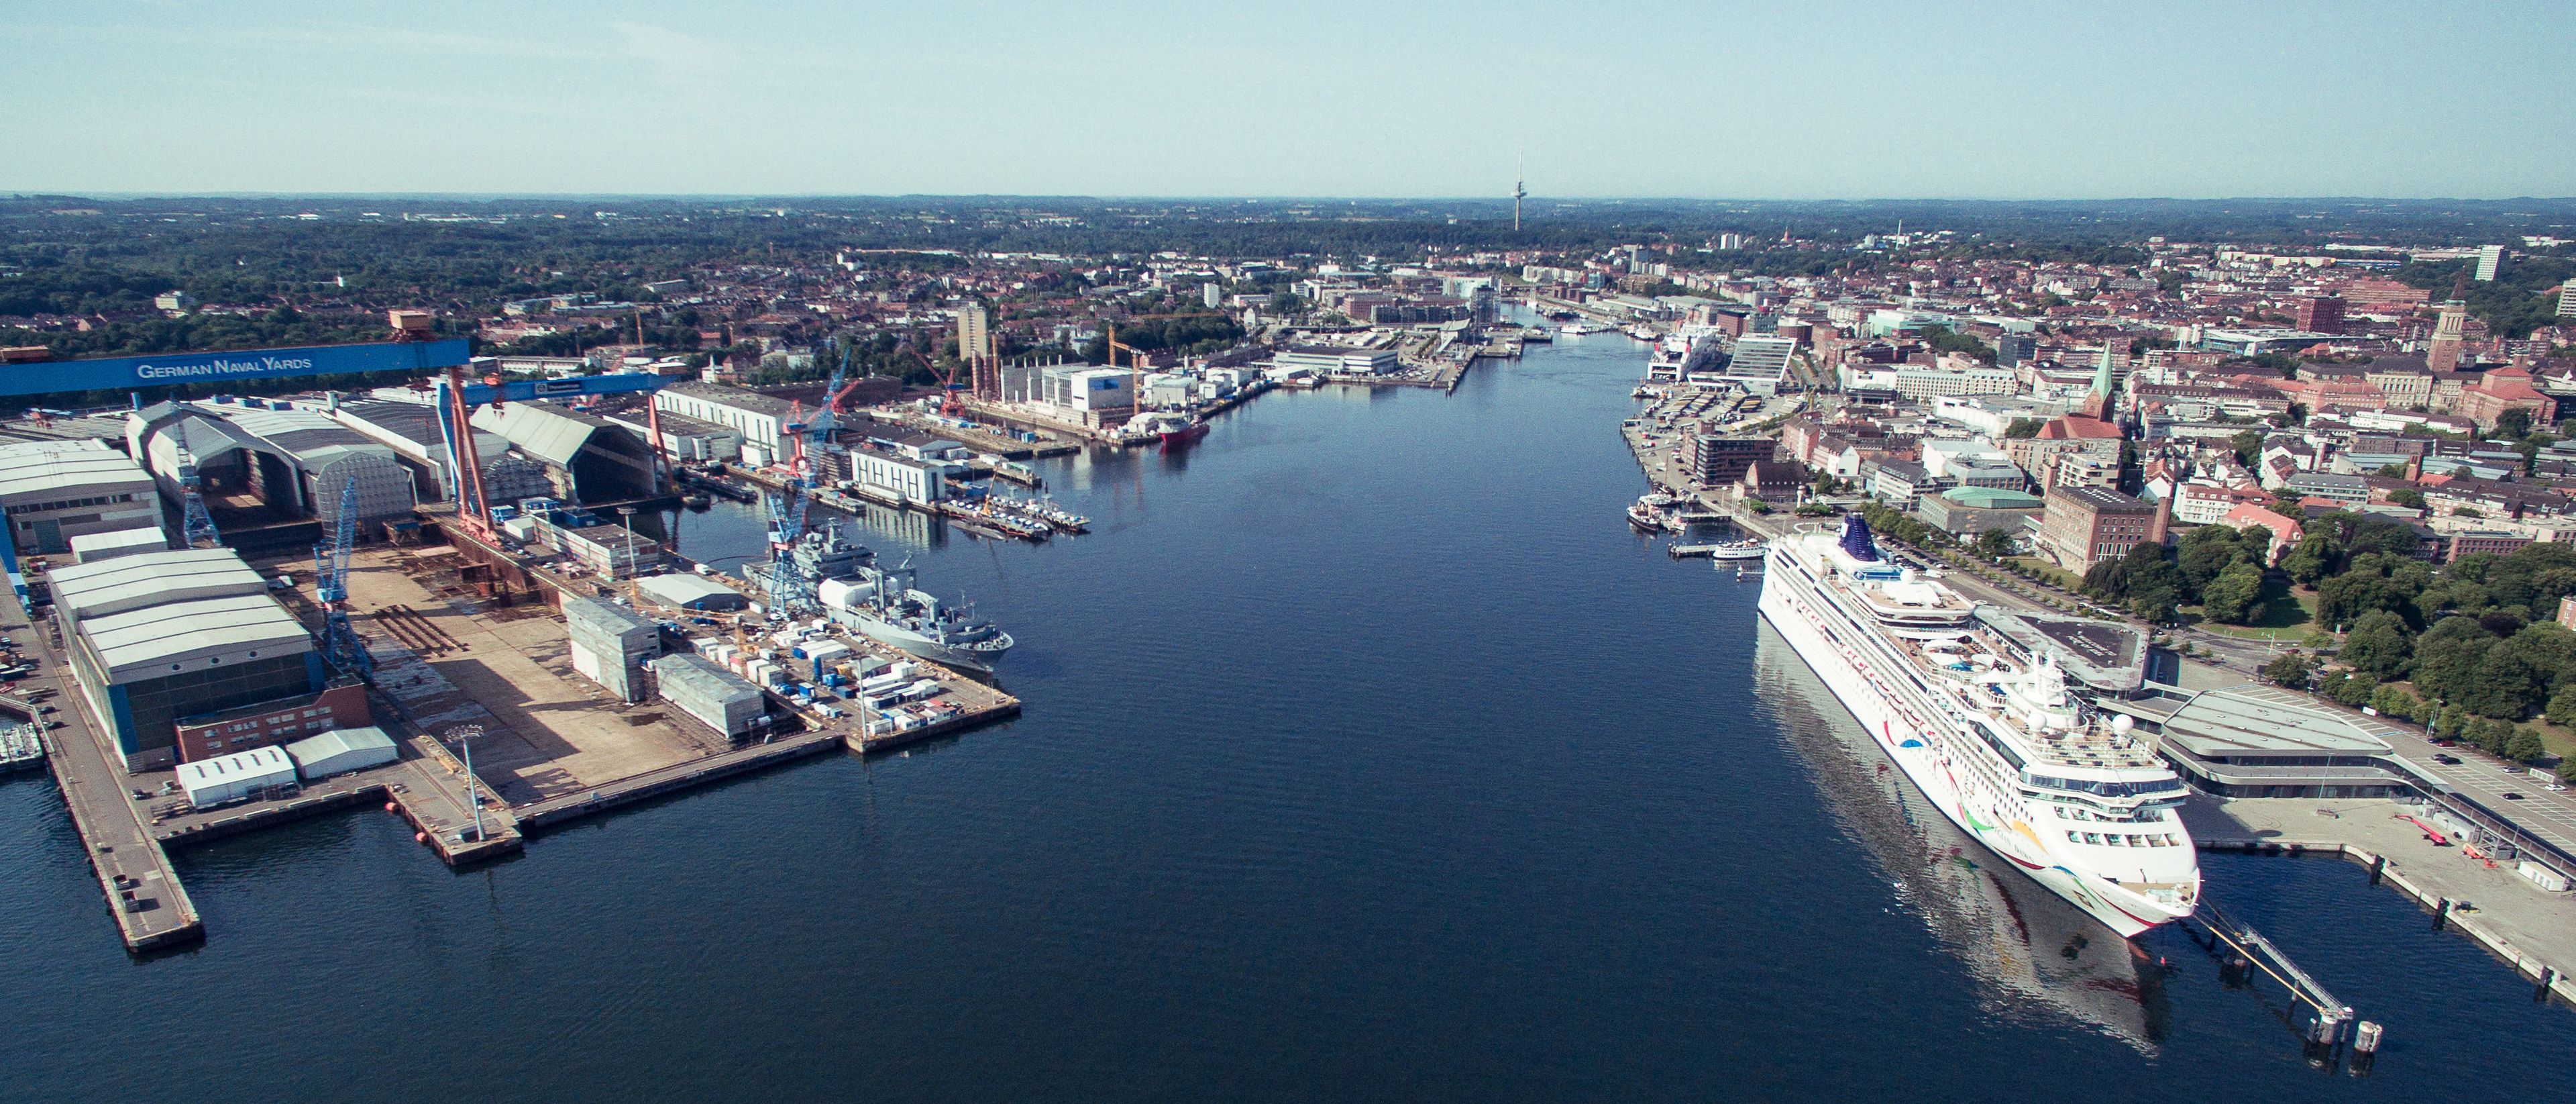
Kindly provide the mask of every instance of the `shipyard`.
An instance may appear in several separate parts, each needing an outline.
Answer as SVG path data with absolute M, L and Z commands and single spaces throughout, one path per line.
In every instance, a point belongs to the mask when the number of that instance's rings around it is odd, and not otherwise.
M 207 938 L 169 851 L 333 811 L 376 809 L 404 820 L 427 853 L 460 868 L 523 852 L 531 836 L 561 824 L 815 755 L 893 753 L 1019 717 L 1023 704 L 1003 687 L 1012 634 L 924 580 L 904 548 L 951 537 L 1022 546 L 1090 534 L 1090 520 L 1056 501 L 1035 463 L 1093 449 L 1186 452 L 1216 418 L 1276 387 L 1454 387 L 1479 359 L 1517 357 L 1521 330 L 1468 323 L 1323 334 L 1281 332 L 1278 346 L 1154 368 L 1153 352 L 1107 337 L 1107 367 L 1005 361 L 981 306 L 953 311 L 962 362 L 925 397 L 859 366 L 855 344 L 817 353 L 834 370 L 820 383 L 755 389 L 725 372 L 685 373 L 676 361 L 579 376 L 543 360 L 463 357 L 463 342 L 436 340 L 426 311 L 388 311 L 389 341 L 377 345 L 79 362 L 73 368 L 100 382 L 313 375 L 351 367 L 412 372 L 371 389 L 163 400 L 88 411 L 39 409 L 0 429 L 0 495 L 14 505 L 1 708 L 23 719 L 0 733 L 0 769 L 51 769 L 128 949 L 143 954 Z M 691 513 L 758 505 L 763 546 L 723 567 L 683 553 Z M 874 532 L 896 543 L 882 554 L 860 541 Z

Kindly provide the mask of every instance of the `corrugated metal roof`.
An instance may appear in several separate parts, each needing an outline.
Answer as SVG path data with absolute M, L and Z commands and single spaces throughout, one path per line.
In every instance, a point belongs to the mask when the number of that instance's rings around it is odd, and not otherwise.
M 156 525 L 75 536 L 69 539 L 69 546 L 74 555 L 85 561 L 102 554 L 125 553 L 129 550 L 167 550 L 169 537 Z
M 245 777 L 264 780 L 274 778 L 282 772 L 288 781 L 293 779 L 293 766 L 284 752 L 278 747 L 269 746 L 181 764 L 176 772 L 183 786 L 193 791 L 206 782 L 238 780 Z
M 569 627 L 574 631 L 615 639 L 633 631 L 658 632 L 658 624 L 624 607 L 603 600 L 567 595 L 561 605 Z
M 64 491 L 81 490 L 87 493 L 75 497 L 115 493 L 150 493 L 154 482 L 131 458 L 99 441 L 86 439 L 73 441 L 41 441 L 0 445 L 0 499 L 13 502 L 54 500 L 65 497 Z
M 263 593 L 171 602 L 83 620 L 77 630 L 99 656 L 112 682 L 170 673 L 168 665 L 188 666 L 192 660 L 215 660 L 256 650 L 262 658 L 311 652 L 311 637 L 306 627 Z M 132 556 L 109 564 L 127 562 Z
M 762 699 L 761 691 L 751 683 L 696 655 L 683 653 L 661 657 L 652 664 L 664 696 L 719 706 L 748 699 Z
M 299 767 L 359 751 L 396 752 L 396 742 L 381 728 L 374 725 L 330 730 L 315 736 L 285 744 L 283 750 Z
M 474 427 L 498 433 L 519 449 L 559 467 L 568 467 L 593 434 L 603 430 L 625 432 L 600 419 L 544 403 L 518 402 L 497 408 L 485 407 L 474 411 L 471 421 Z
M 77 621 L 171 602 L 221 596 L 249 594 L 266 597 L 267 581 L 245 563 L 239 553 L 226 548 L 176 550 L 122 556 L 115 559 L 56 568 L 49 574 L 56 607 Z
M 740 593 L 718 583 L 696 576 L 676 574 L 649 576 L 636 582 L 637 587 L 655 600 L 671 606 L 686 608 L 699 608 L 694 604 L 712 597 L 725 597 L 747 601 Z

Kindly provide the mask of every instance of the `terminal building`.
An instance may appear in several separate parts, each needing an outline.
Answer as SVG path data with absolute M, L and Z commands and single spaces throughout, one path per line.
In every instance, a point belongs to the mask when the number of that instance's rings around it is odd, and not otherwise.
M 162 531 L 163 518 L 153 479 L 128 456 L 93 438 L 55 441 L 31 441 L 0 445 L 0 507 L 6 510 L 9 544 L 20 556 L 72 553 L 75 538 L 140 530 Z
M 418 500 L 412 476 L 393 449 L 321 413 L 258 400 L 157 403 L 129 414 L 126 434 L 130 453 L 143 462 L 166 497 L 178 501 L 181 434 L 195 463 L 205 501 L 218 521 L 275 522 L 314 520 L 326 527 L 336 525 L 343 491 L 355 477 L 355 515 L 362 529 L 379 521 L 411 519 Z
M 326 668 L 306 627 L 273 598 L 267 581 L 230 549 L 199 549 L 140 554 L 55 569 L 51 575 L 54 610 L 76 684 L 93 717 L 112 734 L 129 770 L 166 769 L 179 760 L 178 730 L 181 720 L 319 693 L 328 690 Z

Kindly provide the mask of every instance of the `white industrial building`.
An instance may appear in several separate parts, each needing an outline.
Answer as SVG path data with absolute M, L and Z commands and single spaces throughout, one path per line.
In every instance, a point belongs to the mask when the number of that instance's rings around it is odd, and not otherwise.
M 327 673 L 306 626 L 278 603 L 264 578 L 228 548 L 140 553 L 54 569 L 49 575 L 55 618 L 63 629 L 70 668 L 93 716 L 113 733 L 130 770 L 161 769 L 176 761 L 177 719 L 322 691 Z
M 1069 413 L 1090 425 L 1121 423 L 1135 411 L 1134 372 L 1117 368 L 1056 367 L 1044 370 L 1041 376 L 1041 401 Z
M 936 501 L 946 496 L 945 474 L 951 466 L 945 463 L 915 461 L 867 449 L 853 449 L 847 453 L 851 479 L 856 482 L 897 492 L 914 502 Z
M 321 413 L 258 400 L 158 403 L 129 414 L 127 433 L 130 452 L 143 461 L 167 498 L 180 498 L 178 453 L 182 431 L 211 508 L 225 495 L 248 490 L 284 519 L 315 519 L 326 528 L 336 525 L 343 491 L 354 476 L 356 521 L 361 525 L 412 517 L 418 498 L 412 476 L 393 449 Z
M 156 525 L 151 527 L 87 534 L 70 538 L 70 550 L 75 562 L 83 564 L 94 563 L 124 555 L 169 550 L 170 543 L 163 529 Z
M 741 461 L 756 467 L 773 462 L 788 446 L 787 426 L 792 419 L 793 406 L 789 402 L 738 387 L 684 380 L 667 386 L 654 393 L 653 402 L 662 412 L 733 430 L 741 436 Z
M 378 726 L 363 726 L 330 730 L 315 736 L 285 744 L 282 749 L 303 782 L 312 782 L 335 775 L 394 762 L 400 757 L 395 741 Z
M 271 746 L 178 765 L 176 779 L 191 806 L 203 809 L 255 796 L 277 788 L 300 785 L 295 765 L 282 748 Z
M 1304 368 L 1322 375 L 1382 375 L 1394 373 L 1398 367 L 1398 356 L 1392 348 L 1366 348 L 1332 345 L 1300 345 L 1275 354 L 1273 365 L 1279 369 Z
M 11 443 L 0 446 L 0 508 L 5 508 L 10 546 L 21 556 L 68 553 L 74 537 L 141 529 L 160 530 L 163 518 L 152 478 L 128 456 L 95 439 Z
M 740 610 L 749 604 L 748 598 L 736 590 L 696 575 L 673 573 L 645 577 L 634 584 L 643 595 L 655 602 L 675 608 L 706 612 Z

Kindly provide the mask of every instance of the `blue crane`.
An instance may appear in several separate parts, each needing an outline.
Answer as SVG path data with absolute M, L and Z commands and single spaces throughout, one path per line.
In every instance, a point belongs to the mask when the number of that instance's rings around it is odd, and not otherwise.
M 325 613 L 321 638 L 325 659 L 341 672 L 363 676 L 372 672 L 372 659 L 348 620 L 346 581 L 350 556 L 356 542 L 356 503 L 357 475 L 347 477 L 340 494 L 331 538 L 314 546 L 317 565 L 317 597 Z

